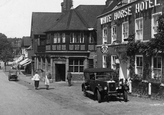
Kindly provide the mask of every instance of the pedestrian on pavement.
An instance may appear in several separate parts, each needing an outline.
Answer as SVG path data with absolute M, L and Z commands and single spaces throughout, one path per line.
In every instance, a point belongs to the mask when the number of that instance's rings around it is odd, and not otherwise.
M 45 81 L 46 89 L 49 90 L 49 88 L 51 76 L 50 72 L 46 72 L 45 79 Z
M 67 76 L 68 86 L 69 86 L 73 85 L 71 83 L 72 75 L 69 69 L 67 72 Z
M 40 74 L 39 76 L 38 71 L 36 71 L 35 74 L 32 79 L 34 82 L 35 89 L 38 90 L 40 78 Z

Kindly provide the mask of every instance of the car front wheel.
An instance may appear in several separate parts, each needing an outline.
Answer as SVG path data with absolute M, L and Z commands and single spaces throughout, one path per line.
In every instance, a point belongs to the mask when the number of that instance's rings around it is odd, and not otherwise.
M 102 100 L 102 97 L 98 89 L 97 91 L 97 99 L 100 104 Z

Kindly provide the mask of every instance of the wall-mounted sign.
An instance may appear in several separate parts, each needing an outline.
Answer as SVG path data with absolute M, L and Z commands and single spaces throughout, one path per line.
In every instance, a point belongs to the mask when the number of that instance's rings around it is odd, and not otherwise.
M 131 10 L 132 6 L 130 6 L 128 7 L 123 9 L 119 11 L 114 13 L 114 20 L 115 20 L 126 17 L 126 16 L 131 15 L 132 15 Z
M 101 48 L 101 52 L 104 53 L 108 53 L 108 45 L 106 44 L 102 44 Z
M 105 16 L 100 19 L 102 25 L 103 24 L 108 23 L 112 21 L 113 20 L 121 19 L 122 18 L 132 15 L 134 13 L 138 13 L 148 9 L 156 7 L 162 4 L 159 3 L 159 0 L 144 0 L 140 2 L 135 4 L 136 5 L 129 6 L 120 10 L 117 11 L 111 14 L 109 14 Z M 135 8 L 135 12 L 132 12 L 132 8 Z
M 102 25 L 103 24 L 104 24 L 112 21 L 111 17 L 112 17 L 111 13 L 110 15 L 108 15 L 104 17 L 103 16 L 100 20 Z
M 160 5 L 160 3 L 158 3 L 158 0 L 146 0 L 144 1 L 143 1 L 139 3 L 138 2 L 135 6 L 135 13 L 138 13 L 144 10 L 146 10 Z

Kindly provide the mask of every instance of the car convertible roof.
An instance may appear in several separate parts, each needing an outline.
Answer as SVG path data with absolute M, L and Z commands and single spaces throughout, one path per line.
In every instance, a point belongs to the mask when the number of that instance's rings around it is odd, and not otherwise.
M 83 71 L 83 72 L 87 73 L 100 72 L 111 72 L 116 73 L 116 71 L 109 68 L 88 68 Z

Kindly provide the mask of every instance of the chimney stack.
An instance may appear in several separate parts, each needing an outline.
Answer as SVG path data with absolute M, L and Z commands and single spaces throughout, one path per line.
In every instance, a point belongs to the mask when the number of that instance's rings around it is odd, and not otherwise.
M 62 4 L 61 2 L 61 7 L 62 13 L 69 11 L 73 6 L 73 1 L 71 0 L 63 0 Z

